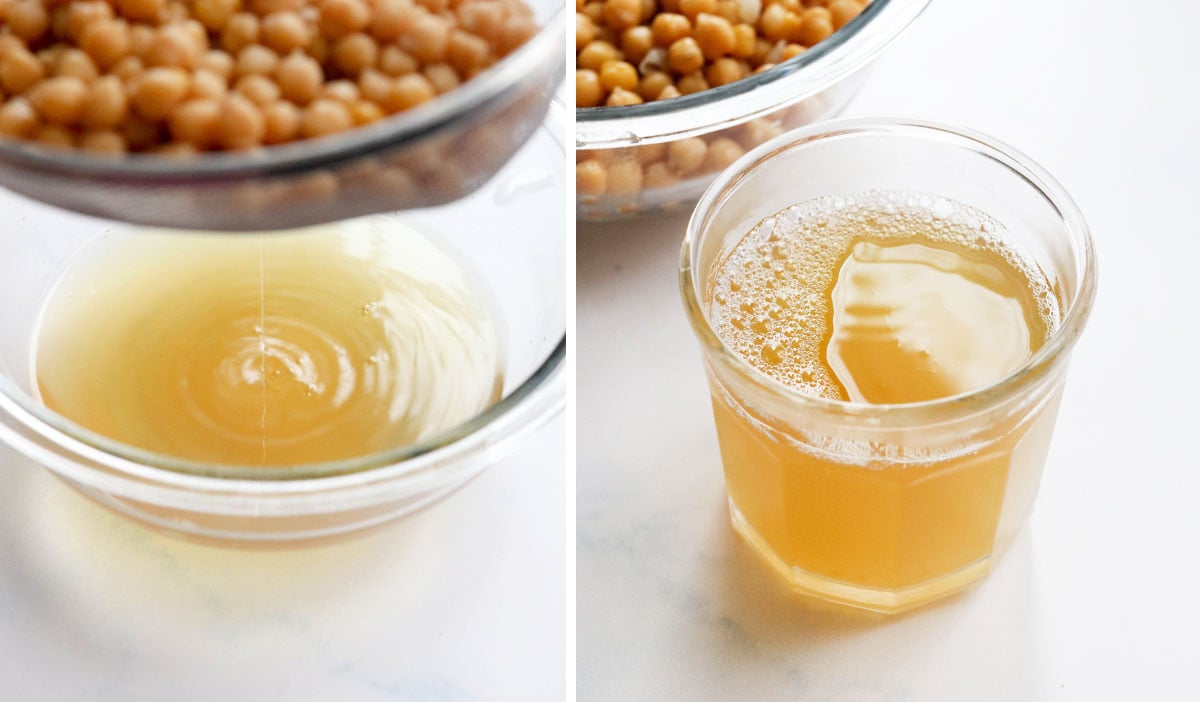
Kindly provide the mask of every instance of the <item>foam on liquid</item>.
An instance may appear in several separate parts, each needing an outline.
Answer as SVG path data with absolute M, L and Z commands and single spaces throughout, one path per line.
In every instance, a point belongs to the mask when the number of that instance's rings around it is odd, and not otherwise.
M 848 198 L 825 197 L 798 204 L 765 219 L 732 248 L 714 268 L 708 287 L 709 316 L 714 329 L 729 347 L 776 381 L 811 395 L 838 400 L 885 404 L 935 399 L 983 387 L 1018 368 L 1059 327 L 1059 304 L 1044 274 L 1012 245 L 1003 226 L 985 213 L 958 202 L 913 192 L 871 191 Z

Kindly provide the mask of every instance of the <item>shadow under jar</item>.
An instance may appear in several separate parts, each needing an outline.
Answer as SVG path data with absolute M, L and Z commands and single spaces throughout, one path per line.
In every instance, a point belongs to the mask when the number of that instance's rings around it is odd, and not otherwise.
M 1090 233 L 1075 203 L 1045 171 L 1012 148 L 975 133 L 927 122 L 881 119 L 840 120 L 786 134 L 747 155 L 713 184 L 695 208 L 681 254 L 681 290 L 689 318 L 701 343 L 721 449 L 733 525 L 759 555 L 797 591 L 833 601 L 883 612 L 899 612 L 947 595 L 983 578 L 1028 516 L 1038 488 L 1062 392 L 1070 353 L 1086 322 L 1095 293 L 1096 263 Z M 734 246 L 759 223 L 794 205 L 828 197 L 851 201 L 869 191 L 920 193 L 957 202 L 990 216 L 1003 226 L 1002 242 L 1040 270 L 1057 300 L 1060 320 L 1043 343 L 1014 370 L 986 386 L 946 397 L 902 404 L 874 404 L 821 397 L 775 380 L 732 349 L 714 329 L 712 313 L 717 271 Z
M 227 541 L 278 542 L 334 536 L 395 519 L 437 501 L 512 452 L 561 409 L 566 388 L 561 365 L 565 354 L 564 247 L 561 213 L 563 191 L 561 121 L 552 119 L 483 187 L 453 204 L 330 225 L 369 228 L 386 237 L 390 229 L 415 231 L 448 255 L 478 288 L 496 332 L 497 377 L 502 379 L 494 403 L 473 417 L 415 442 L 398 442 L 364 455 L 339 460 L 266 466 L 230 464 L 152 452 L 96 434 L 41 404 L 35 377 L 35 350 L 41 315 L 60 280 L 75 262 L 117 237 L 127 246 L 142 237 L 161 250 L 170 236 L 190 237 L 191 248 L 262 236 L 267 241 L 285 241 L 297 233 L 282 231 L 225 236 L 161 232 L 71 214 L 0 191 L 0 208 L 12 223 L 0 237 L 0 439 L 89 497 L 125 515 L 173 532 Z
M 870 65 L 922 12 L 929 0 L 872 0 L 857 17 L 827 38 L 794 57 L 761 72 L 727 84 L 678 97 L 625 106 L 576 108 L 577 220 L 602 221 L 681 208 L 692 205 L 717 174 L 744 153 L 792 128 L 814 123 L 838 115 L 863 86 Z

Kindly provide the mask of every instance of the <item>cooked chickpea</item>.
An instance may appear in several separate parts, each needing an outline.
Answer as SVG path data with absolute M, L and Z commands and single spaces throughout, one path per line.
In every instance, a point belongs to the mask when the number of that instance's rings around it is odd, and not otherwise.
M 587 69 L 598 72 L 606 62 L 620 60 L 620 52 L 615 46 L 603 41 L 593 41 L 577 55 L 577 68 Z
M 5 23 L 13 34 L 31 44 L 37 42 L 46 32 L 50 24 L 50 18 L 46 8 L 40 0 L 17 0 L 9 6 Z
M 39 125 L 39 118 L 37 112 L 26 98 L 17 97 L 0 106 L 0 135 L 22 138 L 30 134 Z
M 795 31 L 789 36 L 804 46 L 813 46 L 832 35 L 834 28 L 833 18 L 830 11 L 823 7 L 810 7 L 801 14 L 799 24 Z
M 787 40 L 798 32 L 800 25 L 800 17 L 795 13 L 785 8 L 782 4 L 777 3 L 769 5 L 764 9 L 760 19 L 760 29 L 763 36 L 772 41 Z
M 407 52 L 420 61 L 428 63 L 435 63 L 443 60 L 449 38 L 450 29 L 447 22 L 439 16 L 426 14 L 418 17 L 414 22 L 410 31 L 399 39 L 400 44 Z
M 238 79 L 233 90 L 256 105 L 263 106 L 272 104 L 280 99 L 281 91 L 279 85 L 265 75 L 257 74 L 247 74 Z
M 433 99 L 437 95 L 436 90 L 432 84 L 423 74 L 413 73 L 395 79 L 383 106 L 391 112 L 395 112 L 411 108 Z
M 737 44 L 737 38 L 732 24 L 723 17 L 702 13 L 697 16 L 693 35 L 705 58 L 710 61 L 715 61 L 731 53 Z
M 485 40 L 468 32 L 456 29 L 451 31 L 447 44 L 445 56 L 447 62 L 457 70 L 460 75 L 470 76 L 487 67 L 491 49 Z
M 23 46 L 7 52 L 0 60 L 0 85 L 11 94 L 20 94 L 43 79 L 46 71 L 41 62 Z
M 694 21 L 695 21 L 701 13 L 712 14 L 716 12 L 717 4 L 717 0 L 679 0 L 679 12 Z
M 193 16 L 210 30 L 216 32 L 221 30 L 229 20 L 241 7 L 241 0 L 193 0 L 191 8 Z
M 654 46 L 653 32 L 649 27 L 642 25 L 628 28 L 621 33 L 619 40 L 620 47 L 626 61 L 635 65 L 641 62 Z
M 707 150 L 707 145 L 700 137 L 692 137 L 669 143 L 668 148 L 667 163 L 672 172 L 679 176 L 684 176 L 692 173 L 699 169 L 704 162 Z
M 194 67 L 200 60 L 207 47 L 197 42 L 191 32 L 183 24 L 174 24 L 159 28 L 142 58 L 148 66 L 177 66 L 189 69 Z
M 797 44 L 791 43 L 786 45 L 785 45 L 779 56 L 780 62 L 785 61 L 800 55 L 806 50 L 804 46 Z
M 378 121 L 382 119 L 386 116 L 380 106 L 375 103 L 363 100 L 358 100 L 350 106 L 351 117 L 355 126 L 360 126 Z
M 334 60 L 338 67 L 347 75 L 356 76 L 367 68 L 374 66 L 378 59 L 379 49 L 374 39 L 363 33 L 355 33 L 346 36 L 336 42 L 333 49 Z
M 264 128 L 263 143 L 268 144 L 275 144 L 284 143 L 295 139 L 299 132 L 301 120 L 300 110 L 293 104 L 285 100 L 281 100 L 265 108 L 263 112 L 264 120 Z
M 224 51 L 214 50 L 209 50 L 201 59 L 199 66 L 203 69 L 207 70 L 225 79 L 229 79 L 233 75 L 234 63 L 234 58 Z
M 102 68 L 106 69 L 111 67 L 131 52 L 129 28 L 124 20 L 103 20 L 83 27 L 79 36 L 80 47 Z
M 739 80 L 749 73 L 749 66 L 735 59 L 727 57 L 719 59 L 710 65 L 705 71 L 706 80 L 712 86 L 724 85 Z
M 668 85 L 661 90 L 654 99 L 659 100 L 664 100 L 679 97 L 683 94 L 678 89 L 673 85 Z
M 704 56 L 696 40 L 691 37 L 685 37 L 671 44 L 668 50 L 668 59 L 671 69 L 678 74 L 689 74 L 700 70 L 704 64 Z
M 138 114 L 149 120 L 158 120 L 167 116 L 175 106 L 187 96 L 190 88 L 190 78 L 188 73 L 180 68 L 170 67 L 156 67 L 149 69 L 136 80 L 130 96 L 131 104 Z
M 651 30 L 655 46 L 666 47 L 681 39 L 690 36 L 692 29 L 691 21 L 683 15 L 672 13 L 661 13 L 652 19 Z
M 253 44 L 242 49 L 237 56 L 234 71 L 235 75 L 240 76 L 251 74 L 269 75 L 274 74 L 280 63 L 278 55 L 266 47 L 258 44 Z
M 224 96 L 228 89 L 226 80 L 212 71 L 205 69 L 199 69 L 192 74 L 190 97 L 207 98 L 219 98 Z
M 348 109 L 342 103 L 325 99 L 317 99 L 304 110 L 301 120 L 301 133 L 307 138 L 312 138 L 324 136 L 347 130 L 353 126 L 353 120 Z
M 630 64 L 623 61 L 612 61 L 605 64 L 599 74 L 600 81 L 605 90 L 612 91 L 618 88 L 628 91 L 636 90 L 639 82 L 636 68 Z
M 117 127 L 126 117 L 128 109 L 128 98 L 120 78 L 111 75 L 99 78 L 90 85 L 81 112 L 80 121 L 84 126 L 101 129 Z
M 88 93 L 87 84 L 77 77 L 63 76 L 46 79 L 33 86 L 27 94 L 30 102 L 46 122 L 62 125 L 71 125 L 77 123 L 82 112 Z
M 198 98 L 186 101 L 176 106 L 171 112 L 168 119 L 168 127 L 171 135 L 175 140 L 188 143 L 200 149 L 207 148 L 216 141 L 217 126 L 221 116 L 221 100 L 206 98 Z
M 686 95 L 706 90 L 711 87 L 701 71 L 696 72 L 683 76 L 676 82 L 676 86 L 681 94 Z
M 284 97 L 298 105 L 305 105 L 316 98 L 319 93 L 323 77 L 321 68 L 317 61 L 301 52 L 296 51 L 290 54 L 279 62 L 275 75 Z
M 582 107 L 593 107 L 601 104 L 605 98 L 605 91 L 597 72 L 589 69 L 577 69 L 575 81 L 576 93 L 576 105 Z
M 641 0 L 605 0 L 603 10 L 603 16 L 606 26 L 617 31 L 637 25 L 641 19 L 642 7 Z
M 645 75 L 639 80 L 638 91 L 644 100 L 652 100 L 657 99 L 664 89 L 668 87 L 673 87 L 673 82 L 671 76 L 663 72 L 656 72 Z
M 757 35 L 753 26 L 746 24 L 739 24 L 734 27 L 735 42 L 734 48 L 730 50 L 730 54 L 735 57 L 745 59 L 750 58 L 754 52 Z
M 322 0 L 319 5 L 320 15 L 320 30 L 326 36 L 332 38 L 338 38 L 347 34 L 357 32 L 367 27 L 371 19 L 371 12 L 367 5 L 360 0 Z
M 152 21 L 156 19 L 163 7 L 163 0 L 115 0 L 115 5 L 121 15 L 130 20 Z
M 643 178 L 643 186 L 648 189 L 657 189 L 669 187 L 677 183 L 678 179 L 670 170 L 666 164 L 660 161 L 649 164 L 645 168 Z
M 833 26 L 835 29 L 840 29 L 859 15 L 863 9 L 862 3 L 858 0 L 833 0 L 826 6 L 831 15 Z
M 71 131 L 65 127 L 60 125 L 53 124 L 49 125 L 42 125 L 36 128 L 30 137 L 45 146 L 53 148 L 70 148 L 74 146 L 74 140 Z
M 614 194 L 632 194 L 640 191 L 643 183 L 642 165 L 636 160 L 631 158 L 624 158 L 616 161 L 608 166 L 607 191 Z
M 87 83 L 96 78 L 98 74 L 97 68 L 86 52 L 76 49 L 67 49 L 58 56 L 55 62 L 54 75 L 61 76 L 75 77 Z
M 607 100 L 605 105 L 612 106 L 625 106 L 639 104 L 643 103 L 643 99 L 635 92 L 618 87 L 612 91 Z
M 55 27 L 56 35 L 78 40 L 89 26 L 104 22 L 113 20 L 113 6 L 103 0 L 82 0 L 55 7 L 55 12 L 66 11 L 61 15 L 63 27 Z
M 336 80 L 327 83 L 323 86 L 320 97 L 338 101 L 348 106 L 352 105 L 360 99 L 361 95 L 357 85 L 353 82 L 349 80 Z
M 577 192 L 584 195 L 597 196 L 604 194 L 607 188 L 607 172 L 604 166 L 599 160 L 589 159 L 576 164 L 576 182 Z
M 458 73 L 449 64 L 432 64 L 425 67 L 423 72 L 426 77 L 433 85 L 438 94 L 443 94 L 459 86 L 461 83 Z
M 261 20 L 260 27 L 261 40 L 263 44 L 280 54 L 286 54 L 293 50 L 305 48 L 311 41 L 309 26 L 298 13 L 290 11 L 281 11 L 269 15 Z
M 595 24 L 587 15 L 577 12 L 576 17 L 575 39 L 577 51 L 581 49 L 596 38 L 598 30 Z
M 258 107 L 244 96 L 237 94 L 230 94 L 221 103 L 220 115 L 216 127 L 216 140 L 225 149 L 248 149 L 259 145 L 262 141 L 265 130 L 265 121 Z
M 709 143 L 703 164 L 703 171 L 712 172 L 723 170 L 731 165 L 744 154 L 742 146 L 732 139 L 725 137 L 720 137 Z
M 258 42 L 260 30 L 260 22 L 256 15 L 244 12 L 239 12 L 231 16 L 225 24 L 221 32 L 221 46 L 228 53 L 235 54 L 247 46 Z
M 410 30 L 416 17 L 416 13 L 411 0 L 376 0 L 374 7 L 375 12 L 370 25 L 371 33 L 382 41 L 395 40 Z

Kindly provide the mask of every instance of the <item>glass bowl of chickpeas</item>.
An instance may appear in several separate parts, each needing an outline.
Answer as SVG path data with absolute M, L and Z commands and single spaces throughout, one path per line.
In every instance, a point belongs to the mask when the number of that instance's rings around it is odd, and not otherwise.
M 0 186 L 52 205 L 102 218 L 163 227 L 236 231 L 276 230 L 335 221 L 362 215 L 434 206 L 461 199 L 486 183 L 542 123 L 563 71 L 564 7 L 550 0 L 0 0 Z
M 576 0 L 576 210 L 578 220 L 600 221 L 679 208 L 693 203 L 717 174 L 749 150 L 787 130 L 837 115 L 860 89 L 869 63 L 919 15 L 929 0 Z

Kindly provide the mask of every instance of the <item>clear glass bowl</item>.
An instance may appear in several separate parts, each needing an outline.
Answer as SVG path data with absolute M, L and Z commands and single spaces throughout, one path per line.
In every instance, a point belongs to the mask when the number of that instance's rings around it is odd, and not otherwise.
M 292 228 L 379 213 L 446 204 L 473 192 L 487 182 L 541 124 L 551 95 L 562 80 L 566 14 L 561 3 L 550 0 L 529 0 L 541 29 L 527 44 L 474 79 L 428 103 L 375 124 L 333 136 L 240 153 L 213 153 L 183 159 L 140 154 L 114 158 L 75 152 L 49 150 L 37 145 L 0 139 L 0 186 L 41 201 L 84 214 L 147 225 L 208 230 L 250 231 Z
M 576 162 L 598 159 L 608 174 L 608 186 L 603 193 L 589 193 L 578 187 L 576 206 L 577 219 L 598 221 L 679 208 L 693 204 L 721 170 L 729 166 L 733 158 L 790 129 L 836 116 L 862 87 L 868 65 L 921 14 L 929 0 L 873 0 L 859 16 L 829 38 L 796 57 L 759 74 L 729 84 L 677 98 L 623 107 L 580 108 L 576 110 Z M 683 175 L 659 171 L 655 178 L 647 179 L 649 165 L 667 160 L 667 144 L 693 138 L 702 139 L 705 158 L 702 164 Z M 614 182 L 613 165 L 625 161 L 619 183 Z M 641 178 L 629 178 L 630 163 L 637 165 Z M 727 143 L 715 150 L 710 147 L 719 140 Z
M 479 416 L 429 441 L 347 461 L 266 469 L 184 463 L 105 440 L 54 413 L 33 398 L 30 351 L 39 313 L 51 289 L 79 250 L 111 228 L 125 226 L 58 210 L 0 190 L 0 209 L 12 225 L 0 233 L 0 438 L 101 504 L 158 527 L 197 536 L 234 541 L 283 541 L 332 536 L 394 519 L 440 499 L 510 453 L 562 407 L 565 393 L 565 235 L 563 229 L 563 114 L 556 108 L 548 121 L 488 184 L 452 205 L 376 216 L 384 224 L 398 219 L 456 254 L 481 280 L 501 333 L 505 383 L 501 401 Z

